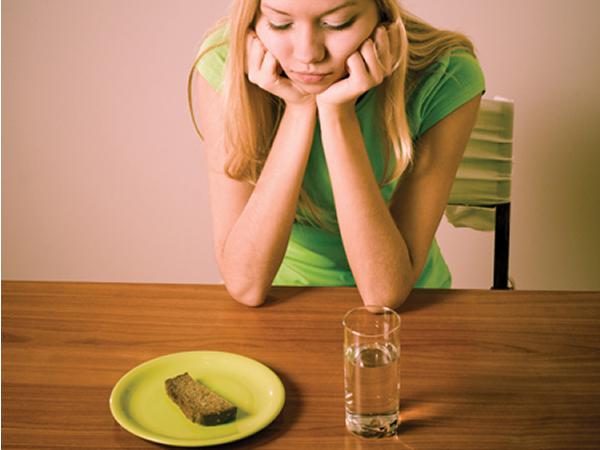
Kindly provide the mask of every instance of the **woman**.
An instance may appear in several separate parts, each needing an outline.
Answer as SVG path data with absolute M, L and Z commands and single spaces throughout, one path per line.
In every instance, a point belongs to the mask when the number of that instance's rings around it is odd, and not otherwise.
M 229 17 L 211 31 L 190 74 L 189 90 L 196 70 L 198 95 L 197 116 L 208 159 L 210 195 L 217 262 L 229 293 L 239 302 L 253 307 L 262 304 L 271 285 L 356 285 L 365 304 L 398 307 L 414 287 L 449 287 L 451 276 L 434 239 L 453 181 L 477 114 L 485 83 L 470 42 L 460 34 L 437 30 L 402 10 L 395 0 L 235 0 Z

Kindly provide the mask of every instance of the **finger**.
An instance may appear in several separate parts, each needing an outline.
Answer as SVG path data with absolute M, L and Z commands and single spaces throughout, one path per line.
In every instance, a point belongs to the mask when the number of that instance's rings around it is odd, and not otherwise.
M 384 69 L 387 75 L 391 72 L 392 60 L 392 56 L 390 52 L 390 43 L 387 30 L 383 27 L 378 27 L 375 36 L 375 41 L 376 55 Z
M 282 77 L 279 73 L 279 62 L 270 51 L 266 51 L 260 71 L 261 87 L 266 90 L 280 97 L 285 98 L 294 95 L 294 91 L 299 91 L 293 85 L 291 81 L 287 78 Z
M 260 68 L 261 78 L 269 84 L 275 84 L 275 81 L 279 78 L 278 69 L 278 62 L 271 52 L 266 51 Z
M 360 53 L 365 62 L 368 73 L 371 77 L 373 81 L 377 84 L 381 83 L 381 82 L 385 76 L 384 68 L 378 59 L 377 56 L 374 42 L 369 39 L 360 47 Z
M 359 75 L 362 71 L 367 75 L 367 69 L 364 61 L 359 51 L 357 51 L 350 55 L 347 60 L 346 64 L 348 69 L 349 76 L 355 75 Z
M 248 60 L 248 74 L 253 76 L 255 73 L 259 72 L 263 62 L 266 51 L 258 38 L 251 35 L 249 41 Z
M 357 51 L 349 56 L 346 62 L 349 76 L 347 80 L 353 83 L 362 90 L 366 90 L 370 88 L 372 84 L 370 75 L 367 68 L 366 63 L 360 51 Z
M 249 72 L 250 59 L 250 55 L 252 47 L 253 39 L 252 35 L 249 32 L 246 37 L 246 48 L 245 59 L 244 63 L 245 73 L 248 74 Z
M 388 27 L 388 37 L 390 45 L 391 62 L 391 69 L 392 71 L 396 70 L 399 65 L 400 55 L 400 32 L 398 24 L 394 23 Z

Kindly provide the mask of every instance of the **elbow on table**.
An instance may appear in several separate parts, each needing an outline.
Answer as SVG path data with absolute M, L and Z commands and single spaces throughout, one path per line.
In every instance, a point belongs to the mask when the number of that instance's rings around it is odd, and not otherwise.
M 407 295 L 403 296 L 379 297 L 379 296 L 372 298 L 367 298 L 363 297 L 364 304 L 367 306 L 375 306 L 373 305 L 387 307 L 395 310 L 401 306 L 405 302 Z
M 364 305 L 374 305 L 387 307 L 393 309 L 399 308 L 406 300 L 412 289 L 412 285 L 406 285 L 399 287 L 392 287 L 388 289 L 382 289 L 380 285 L 376 290 L 370 290 L 363 293 L 359 287 L 359 289 Z
M 225 282 L 225 286 L 230 296 L 239 303 L 251 307 L 258 307 L 265 303 L 267 290 L 253 286 L 244 286 L 239 284 Z

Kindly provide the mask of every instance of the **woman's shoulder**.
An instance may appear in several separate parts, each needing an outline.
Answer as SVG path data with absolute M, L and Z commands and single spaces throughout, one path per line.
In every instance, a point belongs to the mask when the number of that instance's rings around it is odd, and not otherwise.
M 215 90 L 221 91 L 225 72 L 226 61 L 229 48 L 229 31 L 227 25 L 224 21 L 220 21 L 207 33 L 203 40 L 196 58 L 195 67 L 202 77 L 203 76 Z
M 484 83 L 483 73 L 479 61 L 473 54 L 466 50 L 460 49 L 455 49 L 447 52 L 439 58 L 432 68 L 432 74 L 440 78 L 446 78 L 455 82 L 463 84 Z
M 471 87 L 477 89 L 485 85 L 484 75 L 479 62 L 473 54 L 466 50 L 460 48 L 447 51 L 421 73 L 419 77 L 419 81 L 417 86 L 413 92 L 413 97 L 426 97 L 437 93 L 442 90 Z
M 479 62 L 476 57 L 467 50 L 459 49 L 454 49 L 445 53 L 423 71 L 415 88 L 410 98 L 408 108 L 410 112 L 413 134 L 417 137 L 421 135 L 434 124 L 477 95 L 485 92 L 485 78 Z

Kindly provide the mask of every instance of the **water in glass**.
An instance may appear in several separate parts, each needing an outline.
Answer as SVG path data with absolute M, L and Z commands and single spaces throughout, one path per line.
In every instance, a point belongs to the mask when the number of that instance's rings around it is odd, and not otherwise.
M 346 425 L 348 430 L 357 435 L 365 437 L 382 437 L 394 435 L 398 426 L 399 416 L 399 348 L 390 343 L 381 344 L 376 343 L 367 345 L 354 345 L 347 348 L 345 356 L 345 397 Z

